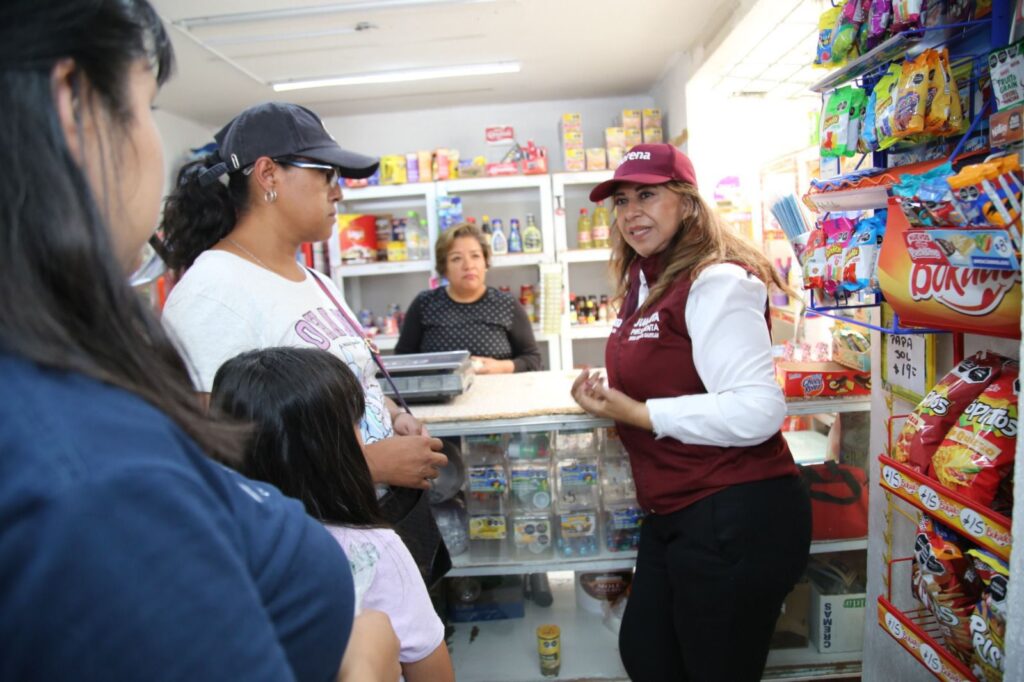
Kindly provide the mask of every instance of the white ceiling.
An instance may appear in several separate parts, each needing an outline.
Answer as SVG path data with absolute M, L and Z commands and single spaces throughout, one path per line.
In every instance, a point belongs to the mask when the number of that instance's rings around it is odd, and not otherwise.
M 310 106 L 324 117 L 466 105 L 620 96 L 649 92 L 676 52 L 686 51 L 716 35 L 740 2 L 708 0 L 355 0 L 329 2 L 324 0 L 151 0 L 169 26 L 178 62 L 178 74 L 163 90 L 157 102 L 161 108 L 214 127 L 250 104 L 270 99 L 283 99 Z M 268 84 L 275 81 L 511 60 L 522 62 L 521 73 L 444 79 L 397 84 L 329 87 L 276 94 Z M 240 15 L 282 10 L 313 11 L 308 16 L 249 19 Z M 219 17 L 214 23 L 201 23 L 205 17 Z

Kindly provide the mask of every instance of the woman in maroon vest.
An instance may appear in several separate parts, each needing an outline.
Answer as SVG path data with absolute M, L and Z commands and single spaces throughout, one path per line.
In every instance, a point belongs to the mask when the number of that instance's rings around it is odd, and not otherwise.
M 767 283 L 787 288 L 762 254 L 727 231 L 697 193 L 695 172 L 689 159 L 669 144 L 636 145 L 627 155 L 612 179 L 597 186 L 589 196 L 593 202 L 612 196 L 616 214 L 612 263 L 622 305 L 606 348 L 607 385 L 586 369 L 573 383 L 573 397 L 589 414 L 614 420 L 630 458 L 640 504 L 650 513 L 642 527 L 635 579 L 619 636 L 622 660 L 633 681 L 673 680 L 742 681 L 760 679 L 774 626 L 784 599 L 806 566 L 810 540 L 810 505 L 789 450 L 779 430 L 787 407 L 774 379 L 767 309 Z

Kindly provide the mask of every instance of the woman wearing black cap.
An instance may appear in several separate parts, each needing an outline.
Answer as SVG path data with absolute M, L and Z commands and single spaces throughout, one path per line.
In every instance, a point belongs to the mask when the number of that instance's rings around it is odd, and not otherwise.
M 780 428 L 786 408 L 772 368 L 766 285 L 787 288 L 762 254 L 727 231 L 697 193 L 695 172 L 688 158 L 669 144 L 639 145 L 629 151 L 612 179 L 596 187 L 589 197 L 594 202 L 612 196 L 616 214 L 612 264 L 621 307 L 606 348 L 607 384 L 585 369 L 573 384 L 572 395 L 592 415 L 613 419 L 631 460 L 639 503 L 650 512 L 642 527 L 635 578 L 620 632 L 620 654 L 632 680 L 760 680 L 770 640 L 783 601 L 805 567 L 810 541 L 810 506 Z
M 342 198 L 338 177 L 365 178 L 375 172 L 377 160 L 341 149 L 314 112 L 292 103 L 264 103 L 246 110 L 214 135 L 219 151 L 182 167 L 175 190 L 167 199 L 162 225 L 168 265 L 183 274 L 168 298 L 162 319 L 181 345 L 192 366 L 194 382 L 201 393 L 209 393 L 218 367 L 240 352 L 275 346 L 317 347 L 344 359 L 365 388 L 367 410 L 360 427 L 375 482 L 425 490 L 446 461 L 439 440 L 430 438 L 418 421 L 384 396 L 376 378 L 377 368 L 354 316 L 331 280 L 298 264 L 295 255 L 303 243 L 327 240 L 335 224 L 336 204 Z

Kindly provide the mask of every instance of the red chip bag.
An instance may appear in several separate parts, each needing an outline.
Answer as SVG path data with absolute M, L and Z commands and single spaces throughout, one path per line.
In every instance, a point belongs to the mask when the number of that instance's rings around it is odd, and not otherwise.
M 929 476 L 933 452 L 938 448 L 949 429 L 963 411 L 986 387 L 999 373 L 1003 364 L 1007 359 L 994 353 L 982 351 L 964 360 L 931 389 L 912 414 L 908 416 L 892 451 L 892 458 L 909 466 Z
M 972 562 L 959 545 L 960 539 L 951 531 L 923 514 L 915 542 L 915 558 L 912 577 L 913 593 L 936 618 L 948 650 L 969 666 L 972 656 L 971 616 L 981 593 L 981 584 Z
M 971 626 L 973 653 L 971 669 L 975 676 L 983 682 L 998 682 L 1003 679 L 1004 667 L 1004 650 L 1007 605 L 1006 601 L 1009 576 L 1009 569 L 1005 562 L 987 552 L 981 550 L 973 549 L 967 551 L 974 564 L 974 568 L 984 587 L 983 595 L 976 605 L 971 617 Z
M 943 485 L 985 506 L 992 507 L 1002 480 L 1012 473 L 1015 455 L 1018 424 L 1019 373 L 1017 367 L 1011 364 L 1004 367 L 1001 373 L 960 415 L 933 456 L 932 465 L 935 476 Z

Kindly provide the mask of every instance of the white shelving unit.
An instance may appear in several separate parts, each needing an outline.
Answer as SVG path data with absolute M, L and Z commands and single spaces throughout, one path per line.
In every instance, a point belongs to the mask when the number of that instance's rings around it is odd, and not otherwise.
M 560 262 L 565 263 L 566 273 L 562 307 L 565 312 L 562 321 L 562 367 L 572 368 L 579 353 L 575 341 L 601 339 L 607 338 L 609 329 L 604 325 L 593 325 L 594 328 L 570 325 L 568 314 L 570 292 L 599 295 L 612 293 L 601 269 L 601 264 L 607 264 L 612 256 L 609 248 L 577 249 L 575 238 L 569 235 L 575 228 L 575 217 L 579 209 L 585 207 L 592 213 L 593 205 L 587 196 L 590 188 L 613 177 L 613 170 L 570 173 L 556 173 L 551 176 L 557 257 Z M 577 283 L 587 279 L 591 282 L 587 286 L 598 287 L 598 291 L 576 291 Z

